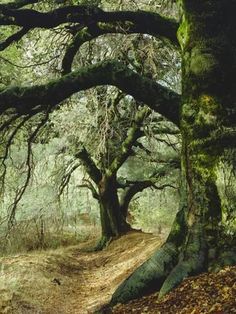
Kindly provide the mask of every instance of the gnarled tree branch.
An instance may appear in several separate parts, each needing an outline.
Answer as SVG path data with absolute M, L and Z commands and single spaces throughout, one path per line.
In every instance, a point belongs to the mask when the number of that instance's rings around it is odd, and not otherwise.
M 84 43 L 96 38 L 102 35 L 107 34 L 115 33 L 126 34 L 135 34 L 133 33 L 147 34 L 147 33 L 154 36 L 158 36 L 158 33 L 156 32 L 147 31 L 147 29 L 143 28 L 143 25 L 136 23 L 124 22 L 108 23 L 103 23 L 94 23 L 80 30 L 74 37 L 72 41 L 67 48 L 62 63 L 62 73 L 65 74 L 70 73 L 74 57 L 79 49 Z
M 145 107 L 139 111 L 137 112 L 134 120 L 133 125 L 128 131 L 128 132 L 127 136 L 122 144 L 120 149 L 120 153 L 112 162 L 108 170 L 109 175 L 111 175 L 116 174 L 119 169 L 122 165 L 132 153 L 132 148 L 135 143 L 139 137 L 140 138 L 143 134 L 142 130 L 141 132 L 141 127 L 146 116 L 147 116 L 152 112 Z
M 91 179 L 96 183 L 94 184 L 99 184 L 99 183 L 102 178 L 102 174 L 100 170 L 98 168 L 95 163 L 92 159 L 89 153 L 84 146 L 75 154 L 75 158 L 76 158 L 80 159 L 81 163 L 82 163 Z
M 179 124 L 179 111 L 180 95 L 148 78 L 144 77 L 128 68 L 121 63 L 116 61 L 107 61 L 86 67 L 43 85 L 22 87 L 18 86 L 5 89 L 0 94 L 0 114 L 8 109 L 12 108 L 20 114 L 26 114 L 34 110 L 39 111 L 46 111 L 49 106 L 55 106 L 75 93 L 99 85 L 114 85 L 124 92 L 133 96 L 138 101 L 144 102 L 152 109 L 158 112 L 177 125 Z
M 153 35 L 167 38 L 177 44 L 177 40 L 176 33 L 178 28 L 178 24 L 175 20 L 163 17 L 157 13 L 142 11 L 138 11 L 134 12 L 130 11 L 120 11 L 106 12 L 99 8 L 98 7 L 82 5 L 75 6 L 65 6 L 45 13 L 36 11 L 31 9 L 12 10 L 2 6 L 3 17 L 0 16 L 0 24 L 5 25 L 16 25 L 28 28 L 34 28 L 38 27 L 45 28 L 53 28 L 64 23 L 79 23 L 85 26 L 87 26 L 92 23 L 103 22 L 107 23 L 120 22 L 125 22 L 127 21 L 133 23 L 137 30 L 137 32 L 141 31 Z
M 178 163 L 174 163 L 171 159 L 168 164 L 153 172 L 148 179 L 140 181 L 126 181 L 126 183 L 120 186 L 124 189 L 124 191 L 121 197 L 120 204 L 121 210 L 126 217 L 128 209 L 129 204 L 134 196 L 135 195 L 140 192 L 141 192 L 145 189 L 150 187 L 155 189 L 158 190 L 162 190 L 168 187 L 173 188 L 177 188 L 171 184 L 167 184 L 157 185 L 158 181 L 163 177 L 167 175 L 173 170 L 179 168 Z
M 122 33 L 126 34 L 131 33 L 143 33 L 162 38 L 166 38 L 176 45 L 178 45 L 177 34 L 178 24 L 175 20 L 167 18 L 153 12 L 139 11 L 135 12 L 129 11 L 119 11 L 107 12 L 97 7 L 84 5 L 70 6 L 66 6 L 47 12 L 41 12 L 30 9 L 16 9 L 28 4 L 38 2 L 33 0 L 21 0 L 16 3 L 11 3 L 0 5 L 0 25 L 14 25 L 22 27 L 26 32 L 24 33 L 21 31 L 11 36 L 2 43 L 12 43 L 11 39 L 21 34 L 20 38 L 31 29 L 36 28 L 44 28 L 48 29 L 53 28 L 65 23 L 79 23 L 79 28 L 82 29 L 83 34 L 78 35 L 72 42 L 64 59 L 64 64 L 68 63 L 69 57 L 70 59 L 71 63 L 75 54 L 75 50 L 77 51 L 82 43 L 91 39 L 107 33 Z M 2 45 L 2 50 L 9 46 L 5 44 L 6 45 Z M 68 73 L 65 67 L 64 73 Z M 96 30 L 93 29 L 96 24 Z M 88 27 L 86 31 L 85 27 Z
M 150 178 L 150 179 L 136 182 L 128 188 L 127 188 L 122 196 L 120 203 L 120 207 L 123 214 L 124 215 L 126 216 L 127 215 L 128 207 L 130 203 L 133 198 L 137 193 L 141 192 L 147 188 L 152 187 L 157 190 L 163 190 L 168 187 L 171 188 L 177 188 L 170 184 L 156 185 L 157 178 Z

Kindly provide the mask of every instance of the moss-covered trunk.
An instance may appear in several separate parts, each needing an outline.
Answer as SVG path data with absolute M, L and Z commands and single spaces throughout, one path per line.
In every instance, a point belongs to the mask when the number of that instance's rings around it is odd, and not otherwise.
M 221 202 L 217 188 L 217 168 L 224 149 L 224 140 L 218 140 L 219 136 L 225 129 L 234 127 L 236 96 L 232 81 L 236 73 L 236 61 L 235 56 L 236 46 L 235 37 L 236 33 L 235 28 L 236 24 L 232 14 L 236 7 L 235 1 L 228 1 L 227 4 L 220 1 L 204 1 L 182 0 L 183 12 L 182 23 L 178 33 L 182 51 L 183 61 L 182 65 L 183 73 L 183 86 L 181 116 L 181 129 L 183 140 L 182 164 L 187 184 L 187 205 L 186 220 L 188 231 L 184 246 L 181 249 L 181 255 L 177 265 L 167 278 L 161 290 L 160 295 L 164 294 L 174 287 L 185 277 L 199 273 L 208 269 L 209 265 L 211 252 L 216 249 L 219 241 L 219 224 L 222 218 Z
M 126 223 L 126 218 L 123 214 L 120 207 L 117 191 L 117 181 L 115 175 L 110 176 L 105 174 L 99 184 L 99 193 L 100 213 L 102 232 L 102 236 L 100 241 L 97 247 L 98 249 L 102 249 L 111 239 L 119 236 L 123 234 L 129 230 L 129 226 L 127 222 Z
M 160 296 L 164 295 L 189 275 L 194 275 L 207 270 L 212 258 L 216 258 L 221 249 L 217 248 L 219 241 L 219 223 L 222 217 L 222 211 L 221 200 L 217 188 L 217 170 L 223 151 L 231 145 L 224 134 L 236 126 L 236 90 L 235 86 L 236 68 L 236 21 L 234 14 L 236 7 L 236 0 L 230 0 L 226 2 L 219 0 L 210 1 L 200 0 L 181 0 L 183 16 L 181 25 L 178 32 L 178 36 L 182 51 L 182 101 L 180 126 L 183 140 L 182 159 L 183 189 L 180 209 L 166 243 L 146 262 L 133 273 L 117 290 L 114 294 L 111 303 L 124 302 L 153 290 L 160 290 Z M 224 264 L 236 262 L 233 256 Z

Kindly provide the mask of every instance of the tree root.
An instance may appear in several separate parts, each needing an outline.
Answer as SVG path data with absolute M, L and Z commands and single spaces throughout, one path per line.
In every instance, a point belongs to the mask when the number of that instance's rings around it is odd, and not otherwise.
M 160 299 L 161 298 L 169 292 L 179 284 L 186 278 L 192 275 L 196 275 L 206 270 L 198 259 L 198 256 L 194 256 L 194 257 L 185 261 L 181 261 L 175 266 L 166 279 L 163 284 L 159 293 L 158 299 L 159 298 Z
M 168 241 L 148 260 L 143 264 L 120 285 L 113 295 L 110 303 L 111 307 L 118 303 L 124 303 L 132 299 L 138 298 L 151 292 L 160 290 L 159 297 L 163 296 L 175 287 L 185 278 L 189 276 L 196 275 L 204 271 L 207 271 L 208 265 L 208 250 L 206 238 L 203 231 L 203 227 L 201 223 L 196 223 L 188 234 L 186 243 L 181 246 L 181 253 L 179 254 L 179 247 L 172 242 Z
M 160 289 L 168 275 L 178 262 L 179 253 L 179 249 L 184 241 L 186 236 L 186 229 L 184 211 L 185 207 L 184 206 L 185 202 L 181 203 L 180 209 L 177 214 L 167 241 L 163 244 L 161 248 L 156 251 L 151 258 L 150 258 L 134 271 L 117 289 L 113 295 L 111 301 L 109 305 L 113 306 L 118 303 L 124 303 L 152 292 L 160 290 Z
M 118 303 L 124 303 L 128 301 L 142 296 L 153 291 L 160 289 L 165 279 L 171 270 L 177 262 L 178 252 L 177 248 L 173 244 L 169 243 L 165 243 L 152 257 L 143 264 L 120 285 L 113 295 L 109 306 L 113 306 Z
M 208 253 L 207 243 L 203 231 L 202 224 L 196 224 L 191 230 L 188 236 L 188 240 L 184 247 L 179 257 L 179 261 L 177 265 L 173 269 L 168 276 L 163 284 L 159 293 L 159 298 L 161 298 L 170 291 L 178 285 L 183 279 L 193 275 L 196 275 L 204 271 L 207 271 Z

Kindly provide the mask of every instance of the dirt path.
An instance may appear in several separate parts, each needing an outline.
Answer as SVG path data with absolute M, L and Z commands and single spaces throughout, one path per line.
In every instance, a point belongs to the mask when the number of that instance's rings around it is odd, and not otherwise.
M 161 240 L 152 235 L 148 234 L 133 232 L 111 243 L 109 247 L 101 252 L 85 252 L 84 249 L 89 244 L 48 252 L 36 252 L 32 254 L 22 255 L 0 259 L 1 270 L 0 297 L 0 313 L 29 314 L 83 314 L 92 313 L 101 306 L 109 301 L 113 292 L 122 280 L 126 278 L 132 271 L 152 254 L 156 248 L 161 244 Z
M 157 238 L 150 235 L 139 233 L 132 233 L 114 242 L 104 251 L 95 253 L 89 253 L 74 252 L 73 255 L 78 259 L 78 263 L 83 267 L 83 271 L 75 277 L 73 279 L 73 290 L 60 310 L 60 313 L 80 313 L 78 314 L 92 313 L 102 305 L 109 301 L 113 292 L 120 282 L 125 278 L 152 253 L 160 242 Z M 58 308 L 56 313 L 59 313 Z

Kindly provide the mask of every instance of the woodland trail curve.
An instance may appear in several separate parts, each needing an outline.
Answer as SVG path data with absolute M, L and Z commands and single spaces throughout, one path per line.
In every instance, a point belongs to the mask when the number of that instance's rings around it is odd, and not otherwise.
M 13 314 L 87 314 L 92 313 L 110 300 L 112 294 L 116 288 L 129 274 L 149 257 L 162 242 L 161 238 L 153 235 L 140 232 L 131 232 L 113 242 L 105 249 L 99 252 L 86 252 L 86 248 L 93 243 L 87 243 L 67 248 L 63 248 L 52 251 L 45 251 L 19 255 L 12 257 L 5 257 L 0 259 L 2 281 L 0 285 L 0 313 Z

